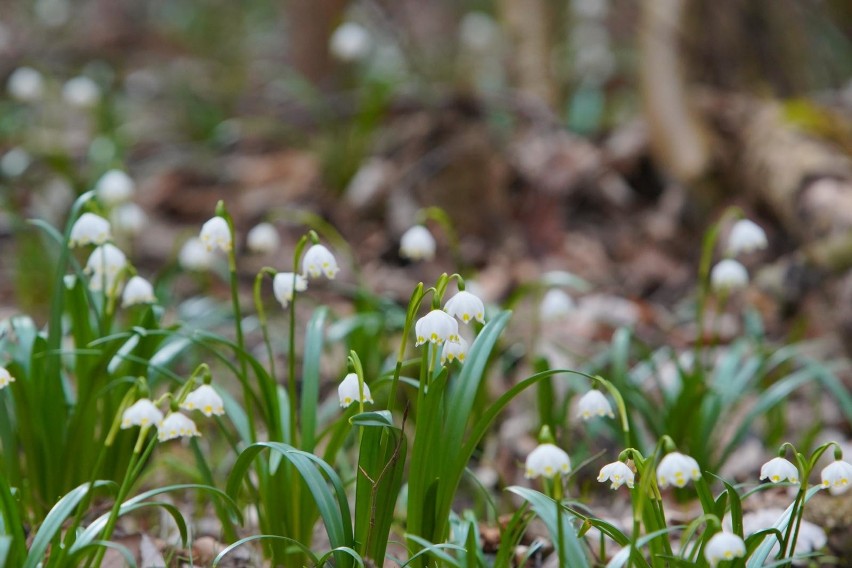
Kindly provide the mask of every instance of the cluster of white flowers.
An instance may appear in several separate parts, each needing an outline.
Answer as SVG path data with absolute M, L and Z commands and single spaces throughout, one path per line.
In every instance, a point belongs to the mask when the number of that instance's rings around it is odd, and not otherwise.
M 458 321 L 469 325 L 474 320 L 480 323 L 485 323 L 485 308 L 482 300 L 471 292 L 461 290 L 446 302 L 443 309 L 434 309 L 415 323 L 416 347 L 427 343 L 437 346 L 442 346 L 441 353 L 441 364 L 451 363 L 456 360 L 463 363 L 466 358 L 469 348 L 469 343 L 460 335 Z
M 768 246 L 768 241 L 765 233 L 760 226 L 748 219 L 741 219 L 734 224 L 729 234 L 726 251 L 728 256 L 733 257 L 743 253 L 748 253 L 763 249 Z M 745 288 L 749 282 L 749 276 L 745 267 L 738 261 L 733 258 L 726 258 L 717 263 L 711 270 L 710 278 L 712 289 L 727 293 Z
M 122 413 L 121 428 L 157 426 L 158 440 L 162 442 L 177 438 L 201 436 L 195 422 L 182 413 L 175 411 L 170 412 L 165 417 L 153 401 L 145 397 L 137 401 Z M 225 414 L 223 400 L 210 385 L 204 384 L 188 394 L 180 404 L 180 408 L 190 411 L 198 410 L 208 417 Z

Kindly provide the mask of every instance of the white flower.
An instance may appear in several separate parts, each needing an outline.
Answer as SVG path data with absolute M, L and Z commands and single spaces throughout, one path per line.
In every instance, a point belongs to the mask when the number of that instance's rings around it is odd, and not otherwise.
M 247 247 L 252 252 L 260 254 L 268 254 L 277 250 L 280 244 L 280 238 L 278 232 L 272 224 L 268 223 L 260 223 L 251 229 L 247 235 Z
M 80 108 L 90 108 L 96 105 L 100 100 L 101 94 L 100 89 L 96 83 L 91 79 L 85 76 L 78 76 L 67 81 L 64 85 L 62 91 L 62 96 L 67 104 Z
M 597 390 L 591 390 L 581 397 L 577 405 L 577 409 L 583 419 L 587 420 L 595 416 L 615 418 L 610 404 L 603 393 Z
M 42 74 L 38 71 L 30 67 L 20 67 L 11 73 L 8 79 L 7 88 L 12 97 L 21 101 L 28 102 L 32 102 L 42 98 L 44 91 L 44 82 Z
M 338 387 L 338 393 L 341 407 L 345 408 L 349 406 L 354 402 L 360 399 L 364 403 L 373 403 L 369 387 L 365 382 L 363 385 L 363 398 L 360 398 L 359 383 L 357 373 L 348 373 Z
M 17 177 L 23 174 L 30 165 L 32 160 L 30 155 L 26 150 L 16 147 L 4 154 L 0 161 L 0 170 L 6 175 L 10 177 Z
M 560 448 L 552 444 L 546 443 L 540 445 L 528 455 L 525 465 L 525 478 L 532 479 L 543 476 L 549 479 L 558 474 L 567 474 L 571 471 L 570 459 L 567 453 Z
M 459 338 L 457 321 L 445 312 L 441 310 L 436 309 L 420 319 L 415 323 L 416 346 L 429 342 L 435 344 L 443 343 L 447 341 L 454 342 L 458 342 Z
M 93 213 L 87 212 L 81 215 L 75 222 L 71 229 L 69 241 L 69 246 L 73 247 L 91 244 L 100 245 L 111 239 L 111 230 L 109 221 Z
M 743 288 L 747 286 L 749 279 L 748 274 L 744 266 L 736 260 L 730 259 L 724 259 L 718 263 L 712 268 L 710 276 L 712 288 L 716 290 L 734 290 Z
M 658 482 L 661 488 L 665 488 L 671 485 L 681 488 L 685 486 L 689 480 L 696 480 L 700 478 L 701 474 L 698 463 L 692 457 L 676 452 L 672 452 L 663 457 L 657 468 L 657 474 Z
M 125 286 L 122 296 L 122 307 L 127 307 L 138 304 L 152 303 L 156 303 L 157 299 L 154 293 L 153 286 L 143 277 L 136 275 L 131 278 Z
M 722 531 L 712 536 L 705 546 L 704 551 L 704 556 L 713 568 L 717 566 L 721 561 L 730 560 L 736 557 L 740 558 L 745 555 L 746 549 L 744 541 L 734 533 Z
M 416 225 L 407 230 L 402 236 L 400 242 L 400 255 L 405 258 L 416 261 L 421 260 L 430 260 L 435 257 L 436 247 L 436 243 L 434 238 L 426 227 L 421 225 Z
M 131 178 L 122 170 L 114 169 L 108 171 L 101 176 L 95 185 L 95 190 L 98 197 L 104 204 L 112 206 L 128 200 L 131 198 L 135 190 L 135 184 Z
M 215 255 L 207 249 L 198 237 L 192 237 L 186 241 L 180 251 L 178 259 L 180 265 L 187 270 L 201 271 L 210 268 L 213 264 L 215 260 Z
M 571 297 L 563 291 L 558 289 L 550 289 L 545 294 L 539 307 L 540 318 L 544 321 L 554 321 L 559 320 L 571 314 L 575 309 L 575 303 Z
M 126 429 L 135 426 L 140 426 L 159 425 L 163 418 L 163 414 L 150 399 L 144 398 L 139 400 L 125 410 L 122 416 L 121 428 Z
M 323 273 L 329 280 L 334 278 L 339 269 L 336 260 L 330 251 L 324 246 L 320 244 L 313 244 L 304 255 L 302 261 L 302 273 L 304 277 L 317 278 Z
M 122 233 L 128 235 L 136 235 L 144 228 L 147 222 L 147 216 L 143 209 L 138 205 L 132 202 L 125 202 L 115 207 L 111 214 L 112 223 L 118 233 Z
M 822 487 L 829 489 L 832 495 L 836 495 L 844 493 L 849 489 L 850 478 L 852 478 L 852 464 L 842 460 L 836 460 L 823 469 L 821 473 Z
M 787 480 L 793 483 L 798 483 L 798 470 L 794 464 L 782 457 L 777 457 L 765 463 L 761 468 L 759 480 L 769 479 L 772 483 L 778 483 Z
M 469 346 L 467 341 L 460 336 L 457 341 L 448 341 L 443 344 L 441 355 L 441 364 L 445 364 L 448 359 L 451 362 L 457 359 L 460 363 L 464 362 L 468 352 Z
M 192 392 L 187 395 L 183 403 L 179 406 L 186 410 L 198 410 L 208 417 L 215 415 L 222 415 L 225 413 L 222 399 L 211 386 L 206 384 L 200 386 Z
M 330 52 L 338 59 L 344 61 L 355 61 L 364 58 L 370 51 L 372 42 L 369 34 L 363 26 L 353 22 L 346 22 L 335 29 L 330 39 Z
M 15 379 L 9 372 L 5 367 L 0 367 L 0 389 L 2 389 L 9 385 L 11 382 L 15 382 Z
M 127 265 L 127 259 L 123 252 L 115 246 L 109 243 L 106 243 L 97 247 L 91 254 L 87 262 L 86 270 L 91 276 L 89 286 L 90 290 L 95 291 L 105 290 L 111 292 L 114 288 L 118 278 L 123 270 Z
M 303 276 L 289 272 L 280 272 L 275 275 L 273 279 L 273 291 L 276 299 L 281 303 L 284 308 L 288 307 L 289 302 L 293 300 L 294 294 L 294 277 L 295 279 L 295 292 L 301 292 L 307 290 L 307 281 Z
M 183 414 L 178 412 L 172 412 L 158 425 L 158 440 L 162 442 L 181 437 L 186 437 L 201 436 L 194 422 Z
M 758 250 L 765 249 L 768 245 L 767 237 L 763 229 L 755 223 L 747 219 L 743 219 L 736 222 L 733 226 L 728 237 L 727 252 L 733 256 L 743 253 L 748 253 Z
M 481 299 L 469 292 L 465 291 L 460 291 L 445 303 L 444 310 L 450 315 L 456 317 L 461 321 L 466 324 L 475 319 L 481 323 L 484 323 L 484 306 Z
M 232 242 L 230 229 L 226 220 L 221 217 L 217 216 L 210 219 L 203 224 L 199 237 L 201 242 L 204 244 L 208 251 L 213 251 L 218 249 L 224 252 L 229 252 L 232 247 Z
M 625 483 L 629 488 L 633 488 L 635 476 L 633 471 L 624 462 L 618 461 L 604 466 L 601 470 L 597 479 L 600 482 L 611 481 L 611 489 L 615 490 Z

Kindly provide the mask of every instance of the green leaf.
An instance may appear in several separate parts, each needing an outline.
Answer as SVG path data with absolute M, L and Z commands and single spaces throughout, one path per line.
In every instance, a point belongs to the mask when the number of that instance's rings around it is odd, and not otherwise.
M 320 363 L 323 347 L 323 336 L 325 321 L 328 311 L 328 307 L 322 306 L 316 309 L 307 327 L 304 347 L 301 404 L 302 450 L 313 452 L 315 446 L 317 426 L 317 409 L 319 404 Z
M 22 568 L 35 568 L 43 562 L 45 553 L 50 543 L 59 533 L 65 520 L 71 516 L 79 503 L 91 489 L 107 486 L 115 486 L 115 483 L 107 481 L 97 481 L 92 484 L 86 483 L 75 488 L 62 497 L 50 511 L 37 531 L 30 547 L 30 551 Z
M 559 550 L 560 564 L 578 568 L 591 566 L 584 549 L 571 522 L 575 517 L 559 505 L 560 514 L 563 516 L 561 540 L 559 534 L 557 514 L 557 502 L 545 495 L 532 489 L 518 486 L 512 486 L 506 489 L 518 495 L 530 504 L 533 510 L 545 524 L 554 544 L 562 541 L 565 546 L 565 550 Z
M 763 539 L 748 559 L 746 563 L 746 568 L 759 568 L 763 566 L 772 549 L 776 545 L 776 540 L 767 540 Z M 778 520 L 774 523 L 772 528 L 776 529 L 782 533 L 786 530 L 795 506 L 795 501 L 785 511 Z M 804 502 L 805 503 L 822 488 L 818 486 L 809 489 L 805 495 Z
M 311 492 L 324 523 L 331 547 L 335 548 L 352 546 L 354 540 L 347 497 L 342 482 L 334 470 L 324 461 L 312 454 L 298 450 L 286 444 L 277 442 L 259 442 L 248 447 L 241 453 L 234 465 L 227 484 L 227 493 L 235 498 L 250 466 L 261 451 L 268 449 L 279 454 L 290 462 L 296 468 Z M 342 553 L 335 553 L 337 564 L 345 568 L 351 566 L 351 558 Z M 331 483 L 333 491 L 329 488 L 327 482 Z
M 309 547 L 291 538 L 278 535 L 269 535 L 264 534 L 260 535 L 254 535 L 240 539 L 225 548 L 217 555 L 212 564 L 212 568 L 216 568 L 223 559 L 230 553 L 237 548 L 247 543 L 260 540 L 276 540 L 289 543 L 294 545 L 310 559 L 314 565 L 318 565 L 318 560 Z

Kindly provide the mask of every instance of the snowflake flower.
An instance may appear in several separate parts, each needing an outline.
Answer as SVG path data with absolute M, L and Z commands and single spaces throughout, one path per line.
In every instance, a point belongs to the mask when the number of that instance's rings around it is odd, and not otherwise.
M 712 536 L 705 546 L 704 551 L 704 556 L 713 568 L 723 561 L 742 557 L 746 554 L 746 549 L 744 541 L 734 533 L 723 531 Z
M 557 289 L 550 289 L 545 294 L 539 306 L 539 312 L 540 316 L 543 321 L 554 321 L 562 319 L 571 314 L 576 308 L 575 302 L 568 294 L 561 290 Z
M 247 235 L 247 247 L 252 252 L 260 254 L 268 254 L 277 250 L 280 245 L 280 238 L 277 230 L 271 223 L 260 223 L 251 229 Z
M 109 243 L 106 243 L 97 247 L 91 254 L 87 262 L 86 270 L 91 276 L 89 286 L 90 290 L 95 291 L 105 290 L 109 292 L 113 290 L 119 276 L 127 265 L 127 259 L 123 252 L 115 246 Z
M 749 279 L 748 274 L 744 266 L 736 260 L 730 259 L 724 259 L 718 263 L 712 268 L 710 276 L 711 282 L 713 289 L 727 291 L 741 289 L 747 286 Z
M 0 367 L 0 389 L 2 389 L 9 385 L 10 383 L 15 382 L 15 379 L 5 367 Z
M 614 414 L 610 404 L 603 393 L 597 390 L 591 390 L 581 397 L 577 405 L 578 411 L 583 419 L 587 420 L 595 416 L 601 417 L 606 416 L 614 419 Z
M 370 52 L 372 42 L 368 31 L 362 26 L 353 22 L 346 22 L 335 29 L 330 39 L 329 51 L 338 59 L 345 62 L 356 61 L 362 59 Z
M 758 250 L 765 249 L 768 245 L 767 237 L 763 229 L 755 223 L 747 219 L 743 219 L 736 222 L 732 228 L 728 238 L 727 250 L 728 254 L 735 256 L 741 253 L 748 253 Z
M 131 278 L 125 286 L 122 296 L 122 307 L 126 308 L 133 305 L 141 304 L 156 303 L 157 301 L 153 288 L 150 282 L 144 278 L 137 275 Z
M 832 495 L 838 495 L 846 492 L 849 488 L 850 477 L 852 479 L 852 464 L 842 460 L 836 460 L 823 469 L 821 473 L 822 488 L 828 488 Z
M 416 225 L 407 230 L 402 236 L 400 242 L 400 255 L 405 258 L 415 261 L 424 260 L 430 260 L 435 257 L 436 247 L 436 243 L 434 238 L 427 228 L 421 225 Z
M 224 415 L 225 412 L 222 399 L 211 386 L 206 384 L 200 386 L 192 392 L 187 395 L 180 407 L 186 410 L 198 410 L 208 417 L 215 415 Z
M 203 224 L 199 237 L 200 241 L 205 245 L 206 249 L 210 252 L 218 249 L 224 252 L 229 252 L 232 247 L 232 241 L 230 229 L 226 220 L 221 217 L 217 216 L 210 219 Z
M 172 412 L 158 425 L 158 440 L 162 442 L 181 437 L 188 437 L 201 436 L 194 422 L 180 412 Z
M 484 323 L 484 306 L 482 300 L 470 292 L 464 291 L 460 291 L 445 303 L 444 310 L 451 316 L 456 317 L 461 321 L 466 324 L 475 319 L 480 323 Z
M 567 474 L 571 471 L 570 458 L 566 452 L 553 444 L 546 443 L 540 445 L 528 455 L 525 465 L 525 478 L 532 479 L 542 476 L 550 479 L 559 474 Z
M 338 387 L 338 393 L 341 407 L 346 408 L 356 401 L 360 399 L 362 403 L 372 403 L 374 402 L 371 396 L 370 390 L 366 382 L 363 385 L 363 398 L 360 398 L 360 388 L 357 373 L 348 373 Z
M 794 464 L 782 457 L 777 457 L 765 463 L 761 468 L 759 480 L 763 480 L 767 479 L 773 483 L 778 483 L 787 480 L 793 483 L 798 483 L 798 470 Z
M 441 362 L 442 366 L 447 361 L 452 362 L 457 359 L 460 363 L 464 363 L 469 349 L 469 344 L 464 338 L 459 336 L 458 341 L 448 341 L 443 344 L 441 355 Z
M 99 86 L 91 78 L 84 76 L 78 76 L 67 81 L 64 85 L 62 91 L 63 100 L 70 105 L 79 108 L 90 108 L 95 106 L 100 101 L 101 93 Z
M 440 344 L 448 341 L 453 342 L 458 342 L 459 338 L 457 321 L 445 312 L 436 308 L 420 319 L 415 323 L 416 346 L 429 342 L 433 344 Z
M 295 292 L 301 292 L 307 290 L 307 281 L 303 276 L 289 272 L 280 272 L 275 275 L 273 279 L 273 291 L 276 299 L 281 303 L 285 309 L 292 300 Z M 295 278 L 295 291 L 294 288 L 294 276 Z
M 150 399 L 144 398 L 137 401 L 125 410 L 122 416 L 121 428 L 126 429 L 135 426 L 139 426 L 143 427 L 153 425 L 158 425 L 163 419 L 163 414 Z
M 186 241 L 180 251 L 178 258 L 179 264 L 186 270 L 200 271 L 208 269 L 212 266 L 215 260 L 215 256 L 207 248 L 198 237 L 192 237 Z
M 93 213 L 87 212 L 81 215 L 75 222 L 71 229 L 69 241 L 69 247 L 83 246 L 89 244 L 100 245 L 111 239 L 111 229 L 109 221 Z
M 689 456 L 676 452 L 672 452 L 663 457 L 657 468 L 657 474 L 658 482 L 661 488 L 667 488 L 670 484 L 680 488 L 684 487 L 690 480 L 697 480 L 701 475 L 700 469 L 696 460 Z
M 320 244 L 315 244 L 308 249 L 302 260 L 302 272 L 304 277 L 317 278 L 324 274 L 327 279 L 334 279 L 339 268 L 336 260 L 330 251 L 324 246 Z
M 634 472 L 624 462 L 618 461 L 604 466 L 600 471 L 597 480 L 603 483 L 609 481 L 611 482 L 611 489 L 615 490 L 624 484 L 633 489 L 635 476 Z
M 44 80 L 42 74 L 38 71 L 30 67 L 19 67 L 12 72 L 8 79 L 7 88 L 11 96 L 16 99 L 23 102 L 32 102 L 41 99 L 44 93 Z
M 124 171 L 116 169 L 112 169 L 103 174 L 100 179 L 96 182 L 95 191 L 99 199 L 104 203 L 111 206 L 127 201 L 131 198 L 135 190 L 135 183 Z
M 137 204 L 130 202 L 126 202 L 120 204 L 114 208 L 110 216 L 113 225 L 118 233 L 129 235 L 138 235 L 147 223 L 147 216 L 143 209 Z

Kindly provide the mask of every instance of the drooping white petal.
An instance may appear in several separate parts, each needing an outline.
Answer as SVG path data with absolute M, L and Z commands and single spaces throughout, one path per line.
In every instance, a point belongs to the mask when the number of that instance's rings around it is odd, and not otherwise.
M 251 229 L 247 235 L 247 246 L 250 252 L 261 254 L 268 254 L 277 250 L 280 245 L 280 239 L 277 229 L 270 223 L 260 223 Z
M 484 305 L 481 299 L 469 292 L 465 291 L 460 291 L 445 303 L 444 310 L 451 316 L 456 317 L 466 325 L 475 319 L 480 323 L 484 323 Z
M 571 471 L 570 458 L 566 452 L 553 444 L 546 443 L 540 445 L 528 455 L 525 465 L 525 477 L 531 479 L 543 476 L 549 479 L 559 474 L 567 474 Z
M 748 219 L 743 219 L 736 222 L 732 228 L 728 238 L 727 252 L 731 255 L 735 256 L 741 253 L 747 253 L 759 250 L 764 249 L 768 246 L 768 242 L 766 234 L 760 226 Z
M 728 291 L 741 289 L 747 286 L 749 279 L 747 271 L 743 265 L 734 259 L 724 259 L 718 263 L 712 268 L 710 276 L 712 288 L 719 291 Z
M 798 483 L 798 470 L 794 464 L 787 460 L 781 457 L 776 457 L 766 463 L 761 467 L 759 480 L 768 480 L 774 483 L 778 483 L 787 480 L 793 483 Z
M 180 408 L 187 410 L 198 410 L 208 417 L 215 415 L 224 415 L 225 411 L 222 399 L 210 385 L 202 385 L 187 395 L 184 401 L 180 404 Z
M 208 269 L 213 265 L 216 259 L 214 254 L 208 250 L 198 237 L 192 237 L 186 241 L 180 251 L 178 259 L 180 265 L 186 270 L 201 271 Z
M 132 197 L 135 190 L 135 183 L 124 171 L 116 169 L 106 171 L 97 182 L 95 186 L 95 190 L 98 197 L 103 203 L 112 206 L 127 201 Z
M 713 568 L 723 561 L 743 557 L 746 552 L 745 542 L 737 535 L 729 532 L 723 531 L 712 536 L 705 546 L 704 551 L 704 556 Z
M 354 402 L 360 400 L 364 403 L 374 403 L 369 388 L 365 381 L 363 385 L 363 398 L 360 397 L 360 388 L 357 373 L 348 373 L 338 387 L 339 402 L 341 407 L 346 408 Z
M 838 495 L 846 492 L 850 487 L 850 480 L 852 480 L 852 464 L 842 460 L 836 460 L 822 470 L 821 475 L 822 487 L 829 489 L 832 495 Z
M 121 428 L 126 429 L 135 426 L 142 426 L 159 425 L 163 418 L 163 414 L 150 399 L 144 398 L 137 401 L 125 410 L 122 416 Z
M 369 52 L 372 46 L 372 41 L 369 33 L 362 25 L 352 22 L 346 22 L 337 27 L 331 35 L 329 49 L 333 56 L 342 61 L 348 62 L 363 59 Z
M 204 244 L 208 251 L 220 250 L 224 252 L 229 252 L 232 247 L 232 241 L 230 229 L 226 220 L 221 217 L 217 216 L 210 219 L 203 224 L 199 237 L 200 241 Z
M 697 480 L 701 475 L 700 469 L 696 460 L 689 456 L 676 452 L 672 452 L 663 457 L 657 468 L 657 474 L 658 482 L 661 488 L 665 488 L 671 485 L 681 488 L 685 486 L 689 480 Z
M 581 397 L 577 405 L 577 410 L 583 419 L 587 420 L 595 416 L 607 416 L 613 419 L 614 415 L 611 406 L 604 394 L 597 390 L 591 390 Z
M 64 85 L 62 91 L 63 100 L 70 105 L 80 108 L 90 108 L 96 105 L 100 101 L 101 93 L 99 86 L 91 78 L 84 76 L 78 76 L 67 81 Z
M 38 71 L 30 67 L 19 67 L 12 72 L 8 78 L 7 87 L 9 94 L 14 98 L 20 101 L 27 102 L 33 102 L 42 98 L 44 93 L 44 80 L 42 74 Z
M 125 286 L 122 296 L 122 307 L 127 307 L 139 304 L 156 303 L 157 301 L 153 287 L 149 281 L 137 275 L 131 278 Z
M 109 221 L 93 213 L 87 212 L 81 215 L 75 222 L 71 230 L 69 240 L 69 246 L 73 247 L 91 244 L 100 245 L 111 239 L 111 229 Z
M 457 342 L 448 341 L 443 344 L 441 355 L 441 364 L 445 364 L 447 360 L 451 362 L 457 359 L 460 363 L 464 363 L 468 352 L 469 346 L 467 341 L 463 337 L 459 337 Z
M 629 488 L 633 488 L 634 484 L 635 476 L 634 472 L 624 462 L 618 461 L 606 465 L 601 469 L 597 481 L 602 482 L 611 481 L 611 489 L 618 489 L 621 485 L 626 484 Z
M 293 299 L 294 291 L 299 292 L 307 290 L 307 280 L 300 275 L 289 272 L 282 272 L 276 274 L 273 280 L 273 291 L 276 298 L 285 309 Z
M 5 367 L 0 367 L 0 389 L 2 389 L 9 385 L 10 383 L 15 382 L 15 379 Z
M 433 344 L 439 344 L 449 341 L 453 342 L 459 340 L 458 327 L 458 323 L 452 316 L 441 310 L 435 309 L 425 316 L 419 319 L 415 324 L 416 346 L 429 342 Z
M 180 412 L 172 412 L 158 425 L 158 440 L 162 442 L 181 437 L 188 437 L 201 436 L 194 422 Z
M 305 253 L 302 260 L 302 273 L 304 277 L 317 278 L 324 274 L 327 279 L 334 279 L 339 269 L 336 259 L 326 247 L 320 244 L 314 244 Z
M 421 225 L 415 225 L 406 231 L 402 236 L 400 242 L 400 255 L 405 258 L 416 261 L 423 260 L 430 260 L 435 257 L 436 247 L 436 243 L 434 238 L 427 228 Z
M 144 210 L 138 205 L 132 202 L 126 202 L 118 205 L 113 209 L 110 217 L 113 225 L 117 233 L 128 235 L 136 235 L 140 233 L 147 223 L 147 216 Z
M 91 275 L 89 284 L 89 288 L 93 291 L 99 291 L 103 290 L 110 293 L 114 291 L 116 283 L 123 270 L 127 265 L 127 259 L 123 252 L 115 246 L 109 243 L 106 243 L 97 247 L 90 255 L 86 267 L 86 271 Z
M 550 289 L 545 294 L 540 304 L 539 309 L 540 318 L 544 321 L 556 321 L 564 318 L 571 314 L 576 308 L 575 302 L 567 293 L 559 289 Z

